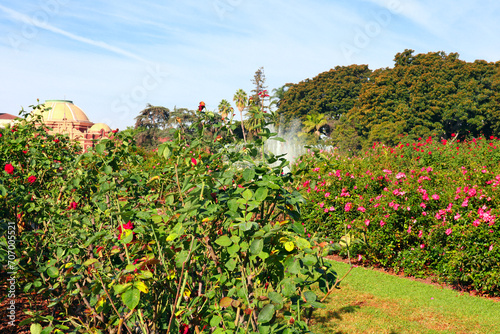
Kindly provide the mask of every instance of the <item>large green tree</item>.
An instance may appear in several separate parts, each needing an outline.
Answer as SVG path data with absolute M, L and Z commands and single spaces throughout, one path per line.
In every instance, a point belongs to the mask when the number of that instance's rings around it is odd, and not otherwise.
M 346 123 L 355 127 L 359 135 L 369 143 L 379 141 L 394 144 L 400 140 L 399 136 L 421 137 L 431 135 L 447 138 L 453 133 L 470 134 L 474 136 L 487 135 L 498 129 L 498 73 L 500 63 L 487 63 L 483 61 L 468 63 L 459 59 L 457 53 L 432 52 L 425 54 L 413 55 L 413 50 L 407 50 L 395 56 L 395 67 L 375 70 L 370 81 L 365 83 L 355 106 L 346 116 Z
M 154 106 L 148 103 L 145 109 L 143 109 L 135 119 L 136 120 L 135 127 L 138 131 L 137 136 L 137 143 L 142 146 L 149 148 L 154 147 L 158 144 L 158 140 L 168 125 L 170 116 L 170 109 L 160 106 Z
M 353 65 L 349 66 L 338 66 L 331 70 L 320 74 L 312 79 L 307 79 L 297 84 L 291 84 L 284 94 L 280 101 L 279 112 L 283 117 L 282 121 L 288 126 L 293 120 L 298 119 L 302 121 L 306 121 L 306 116 L 312 113 L 324 114 L 330 119 L 334 120 L 338 119 L 352 108 L 358 98 L 362 85 L 368 81 L 372 71 L 366 65 Z

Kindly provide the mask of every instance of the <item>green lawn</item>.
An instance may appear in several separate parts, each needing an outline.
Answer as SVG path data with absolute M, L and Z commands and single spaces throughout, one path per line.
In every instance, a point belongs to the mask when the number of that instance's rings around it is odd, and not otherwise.
M 483 333 L 487 334 L 500 333 L 500 303 L 483 298 L 470 296 L 446 288 L 442 288 L 364 268 L 360 267 L 353 269 L 341 285 L 341 289 L 331 294 L 325 302 L 327 308 L 315 310 L 312 328 L 314 333 L 378 333 Z M 346 263 L 335 262 L 335 267 L 339 275 L 343 275 L 350 268 Z

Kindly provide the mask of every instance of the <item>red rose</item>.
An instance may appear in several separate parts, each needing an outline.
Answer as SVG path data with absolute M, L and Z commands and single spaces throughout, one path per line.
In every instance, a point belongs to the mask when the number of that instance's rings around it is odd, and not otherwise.
M 14 169 L 13 165 L 9 163 L 10 164 L 6 164 L 5 166 L 5 170 L 8 174 L 12 174 L 14 170 Z
M 78 205 L 75 201 L 74 201 L 70 203 L 69 208 L 70 209 L 76 209 Z
M 31 184 L 33 184 L 36 180 L 37 178 L 34 176 L 29 176 L 28 178 L 28 182 Z

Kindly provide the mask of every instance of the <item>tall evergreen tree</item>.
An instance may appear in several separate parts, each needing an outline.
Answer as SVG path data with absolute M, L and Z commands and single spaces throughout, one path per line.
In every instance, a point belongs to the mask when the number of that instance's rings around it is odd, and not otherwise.
M 260 106 L 262 102 L 261 100 L 261 96 L 260 96 L 263 91 L 266 90 L 267 86 L 265 86 L 265 80 L 266 80 L 263 67 L 261 67 L 255 72 L 254 77 L 251 81 L 254 85 L 255 88 L 251 91 L 253 93 L 251 97 L 250 98 L 249 104 L 254 104 L 252 105 Z

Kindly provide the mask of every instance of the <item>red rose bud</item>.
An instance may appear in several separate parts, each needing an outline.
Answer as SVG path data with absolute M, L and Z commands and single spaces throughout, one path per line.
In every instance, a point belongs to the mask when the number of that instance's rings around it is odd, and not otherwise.
M 198 165 L 197 164 L 197 162 L 195 158 L 191 158 L 191 161 L 194 166 Z
M 28 181 L 31 185 L 32 184 L 36 181 L 36 177 L 34 176 L 30 176 L 28 177 Z

